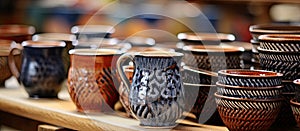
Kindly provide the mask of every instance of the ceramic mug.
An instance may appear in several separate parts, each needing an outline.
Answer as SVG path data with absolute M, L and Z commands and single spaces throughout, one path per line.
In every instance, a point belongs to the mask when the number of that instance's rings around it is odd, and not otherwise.
M 0 40 L 0 73 L 1 71 L 0 80 L 0 87 L 4 87 L 5 81 L 11 77 L 12 75 L 11 70 L 10 72 L 8 61 L 8 57 L 11 49 L 14 45 L 18 45 L 13 41 L 9 40 Z M 17 67 L 20 68 L 21 59 L 21 55 L 20 52 L 15 52 L 14 54 L 15 60 L 17 64 Z
M 118 72 L 122 81 L 129 92 L 129 99 L 130 109 L 133 114 L 136 118 L 140 120 L 140 126 L 162 127 L 175 126 L 175 121 L 181 117 L 184 110 L 184 90 L 181 77 L 179 65 L 184 54 L 175 52 L 153 51 L 146 51 L 141 53 L 128 53 L 123 55 L 119 58 L 117 62 L 117 66 Z M 134 75 L 132 79 L 132 85 L 129 81 L 124 72 L 122 67 L 125 62 L 129 60 L 129 59 L 133 61 L 134 65 Z
M 69 68 L 70 64 L 70 57 L 68 53 L 68 51 L 74 48 L 73 41 L 77 40 L 76 39 L 76 36 L 71 34 L 63 33 L 43 33 L 39 34 L 35 34 L 32 38 L 33 41 L 62 41 L 66 43 L 66 45 L 64 49 L 63 50 L 63 57 L 64 67 L 66 71 L 66 75 L 65 75 L 67 78 L 67 72 Z
M 36 98 L 57 98 L 58 92 L 61 90 L 62 84 L 65 78 L 65 72 L 63 63 L 62 58 L 62 51 L 65 46 L 65 42 L 45 41 L 24 41 L 21 45 L 23 46 L 22 53 L 22 57 L 21 72 L 16 67 L 16 62 L 13 57 L 14 52 L 22 50 L 19 48 L 14 48 L 10 51 L 9 58 L 9 65 L 12 73 L 19 81 L 21 85 L 25 87 L 25 89 L 29 95 L 29 97 Z
M 117 58 L 121 55 L 120 51 L 112 49 L 73 49 L 69 51 L 71 60 L 71 64 L 68 75 L 68 90 L 71 98 L 73 102 L 77 107 L 77 111 L 82 112 L 90 113 L 103 112 L 111 112 L 114 106 L 119 99 L 119 96 L 117 88 L 115 88 L 119 86 L 119 80 L 116 73 L 116 62 Z

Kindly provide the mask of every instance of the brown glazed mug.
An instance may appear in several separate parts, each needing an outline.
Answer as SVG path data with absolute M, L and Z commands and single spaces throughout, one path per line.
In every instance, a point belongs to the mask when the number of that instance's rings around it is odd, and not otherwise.
M 9 67 L 8 60 L 9 53 L 11 49 L 16 43 L 14 41 L 8 40 L 0 40 L 0 73 L 1 71 L 0 80 L 0 87 L 4 87 L 5 81 L 12 76 L 12 74 Z M 19 52 L 15 52 L 13 55 L 14 58 L 16 62 L 18 69 L 20 69 L 21 57 L 21 53 Z
M 35 41 L 62 41 L 66 43 L 66 45 L 64 49 L 63 50 L 63 57 L 64 67 L 66 71 L 66 75 L 65 75 L 67 78 L 67 72 L 69 68 L 70 64 L 70 57 L 68 51 L 74 48 L 73 41 L 77 40 L 76 39 L 76 36 L 71 34 L 61 33 L 40 33 L 42 34 L 37 34 L 33 35 L 32 40 Z
M 10 24 L 8 25 L 0 25 L 0 39 L 12 40 L 16 42 L 16 43 L 20 43 L 26 40 L 31 40 L 32 36 L 35 32 L 35 28 L 34 27 L 29 25 L 24 25 Z
M 10 51 L 9 58 L 9 64 L 12 74 L 18 79 L 20 83 L 25 89 L 31 98 L 57 98 L 58 93 L 61 89 L 65 76 L 64 77 L 65 72 L 62 59 L 62 51 L 65 46 L 65 42 L 49 41 L 24 41 L 22 43 L 23 49 L 18 48 L 14 48 Z M 21 72 L 16 67 L 16 62 L 13 57 L 14 52 L 22 50 L 22 57 Z
M 111 112 L 114 106 L 119 99 L 119 96 L 117 88 L 115 88 L 119 86 L 119 80 L 116 73 L 116 61 L 121 54 L 118 50 L 110 49 L 73 49 L 69 51 L 71 62 L 71 64 L 68 75 L 68 90 L 70 95 L 73 102 L 77 106 L 77 111 L 82 112 L 92 113 L 101 112 Z
M 175 52 L 155 51 L 144 51 L 146 52 L 134 53 L 128 53 L 123 55 L 118 59 L 117 64 L 117 69 L 122 81 L 129 92 L 129 99 L 130 109 L 132 113 L 140 122 L 140 126 L 163 127 L 168 127 L 176 125 L 175 121 L 181 117 L 184 110 L 184 90 L 180 70 L 180 65 L 183 54 Z M 124 63 L 129 60 L 132 60 L 134 64 L 134 73 L 131 85 L 125 74 L 122 67 Z

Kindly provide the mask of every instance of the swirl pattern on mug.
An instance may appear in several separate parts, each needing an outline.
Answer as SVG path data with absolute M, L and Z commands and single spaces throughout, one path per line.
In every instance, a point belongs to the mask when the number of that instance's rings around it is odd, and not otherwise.
M 114 108 L 114 104 L 118 101 L 119 97 L 118 91 L 116 89 L 114 85 L 113 78 L 114 77 L 110 67 L 106 67 L 108 68 L 100 68 L 96 70 L 90 70 L 83 68 L 71 68 L 69 74 L 68 86 L 70 95 L 75 104 L 76 104 L 78 111 L 83 112 L 90 112 L 109 111 Z
M 177 66 L 171 66 L 171 68 L 164 69 L 160 69 L 154 68 L 154 70 L 145 69 L 137 66 L 134 76 L 135 74 L 132 84 L 130 95 L 130 101 L 131 109 L 141 122 L 141 125 L 148 126 L 154 126 L 152 125 L 161 126 L 170 126 L 174 125 L 176 120 L 181 116 L 184 109 L 184 94 L 179 69 Z

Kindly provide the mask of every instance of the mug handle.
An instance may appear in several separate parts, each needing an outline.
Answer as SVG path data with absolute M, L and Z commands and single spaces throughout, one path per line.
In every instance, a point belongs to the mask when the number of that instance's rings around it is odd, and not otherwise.
M 125 74 L 124 69 L 123 71 L 122 64 L 123 66 L 125 62 L 129 60 L 133 61 L 134 55 L 130 53 L 126 53 L 128 54 L 124 54 L 119 57 L 117 61 L 117 70 L 122 82 L 123 82 L 128 92 L 129 90 L 130 92 L 130 82 L 126 75 Z
M 14 56 L 14 52 L 16 51 L 20 51 L 23 49 L 19 47 L 15 47 L 13 48 L 12 48 L 9 54 L 8 59 L 9 69 L 10 67 L 11 72 L 17 79 L 19 82 L 20 72 L 17 67 L 16 64 Z

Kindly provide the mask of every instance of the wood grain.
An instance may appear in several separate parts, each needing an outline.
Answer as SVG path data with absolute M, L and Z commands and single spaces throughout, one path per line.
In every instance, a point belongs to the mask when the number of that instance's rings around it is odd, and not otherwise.
M 147 128 L 139 126 L 139 121 L 131 118 L 124 117 L 118 114 L 125 114 L 121 112 L 119 112 L 88 114 L 80 113 L 76 111 L 76 107 L 70 99 L 68 92 L 64 88 L 59 94 L 59 99 L 34 99 L 28 98 L 28 95 L 22 87 L 15 88 L 0 88 L 0 110 L 23 117 L 50 124 L 58 126 L 75 130 L 94 130 L 92 131 L 101 130 L 158 130 L 156 129 L 165 130 L 199 130 L 203 129 L 208 130 L 218 130 L 223 131 L 228 129 L 225 127 L 223 127 L 199 124 L 186 120 L 180 120 L 177 126 L 171 129 L 151 128 Z

